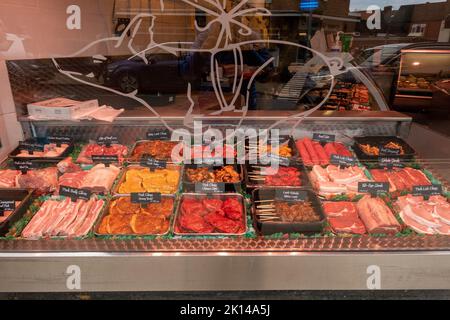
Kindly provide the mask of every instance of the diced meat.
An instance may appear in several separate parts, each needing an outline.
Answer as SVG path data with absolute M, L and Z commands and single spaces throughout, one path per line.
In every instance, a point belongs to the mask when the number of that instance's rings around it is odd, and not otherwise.
M 241 224 L 240 223 L 222 216 L 216 213 L 212 213 L 208 214 L 204 217 L 206 222 L 207 222 L 220 232 L 232 234 L 235 233 L 239 233 L 240 228 Z
M 207 211 L 214 212 L 221 209 L 223 204 L 223 203 L 221 200 L 217 199 L 204 199 L 202 202 L 203 206 Z
M 181 216 L 179 221 L 180 223 L 181 228 L 190 231 L 197 233 L 210 233 L 214 232 L 214 227 L 208 223 L 206 221 L 200 214 L 185 214 Z

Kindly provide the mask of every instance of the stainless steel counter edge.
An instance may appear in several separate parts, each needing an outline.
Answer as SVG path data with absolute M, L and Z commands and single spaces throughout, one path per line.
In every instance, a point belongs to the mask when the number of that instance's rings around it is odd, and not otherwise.
M 337 112 L 319 111 L 305 118 L 305 121 L 347 121 L 351 120 L 356 121 L 389 121 L 412 122 L 412 118 L 396 111 L 375 111 L 365 112 L 343 111 Z M 62 121 L 75 124 L 96 124 L 98 123 L 107 125 L 110 124 L 121 124 L 131 122 L 151 122 L 163 120 L 183 121 L 186 115 L 170 115 L 158 117 L 143 115 L 134 116 L 130 115 L 118 117 L 113 123 L 95 120 L 71 121 Z M 296 114 L 278 112 L 256 111 L 245 116 L 245 121 L 274 121 L 287 119 L 292 116 L 290 120 L 295 121 L 302 117 L 292 117 Z M 194 116 L 194 120 L 215 121 L 240 121 L 241 117 L 234 114 L 225 113 L 225 114 L 214 116 Z M 29 122 L 47 124 L 56 123 L 61 124 L 61 120 L 31 120 L 26 116 L 22 116 L 17 119 L 21 122 Z
M 260 253 L 230 254 L 224 253 L 178 254 L 138 253 L 134 254 L 86 253 L 67 254 L 11 253 L 0 255 L 0 292 L 84 292 L 143 291 L 175 291 L 296 290 L 405 290 L 450 289 L 450 252 L 370 253 Z

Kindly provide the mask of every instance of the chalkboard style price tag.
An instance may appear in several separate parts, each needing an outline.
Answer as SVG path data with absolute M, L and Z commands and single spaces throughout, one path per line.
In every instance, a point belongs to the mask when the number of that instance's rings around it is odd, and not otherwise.
M 16 202 L 13 200 L 0 200 L 0 216 L 3 216 L 5 211 L 14 211 L 16 208 Z
M 24 160 L 25 161 L 19 160 L 15 160 L 14 163 L 14 167 L 17 168 L 15 169 L 20 171 L 24 174 L 31 170 L 35 168 L 35 164 L 33 162 Z
M 72 187 L 60 186 L 59 195 L 64 196 L 71 198 L 71 200 L 75 202 L 75 201 L 79 199 L 88 201 L 91 197 L 92 193 L 90 190 L 73 188 Z
M 357 163 L 357 159 L 353 157 L 344 156 L 333 154 L 332 154 L 330 160 L 332 164 L 339 166 L 355 166 Z
M 443 190 L 442 185 L 425 185 L 421 186 L 414 186 L 413 189 L 413 195 L 416 196 L 422 196 L 427 197 L 435 195 L 441 195 L 443 194 Z
M 335 142 L 336 138 L 335 135 L 319 133 L 314 133 L 313 136 L 313 140 L 320 142 L 324 142 L 326 143 L 331 142 Z
M 19 149 L 28 151 L 31 155 L 32 154 L 35 152 L 43 152 L 44 150 L 44 146 L 43 144 L 28 142 L 19 142 Z
M 198 193 L 224 193 L 225 191 L 225 183 L 221 182 L 217 183 L 213 182 L 206 182 L 204 183 L 196 183 L 195 186 L 195 192 Z
M 117 136 L 101 136 L 97 138 L 97 144 L 100 145 L 104 145 L 108 147 L 112 145 L 113 144 L 119 144 L 119 140 Z
M 150 140 L 170 140 L 171 138 L 171 134 L 169 130 L 165 130 L 161 129 L 162 130 L 151 130 L 147 132 L 147 139 Z
M 401 150 L 397 148 L 390 148 L 383 146 L 379 146 L 379 155 L 382 156 L 397 156 L 401 154 Z
M 306 191 L 292 190 L 287 190 L 277 189 L 276 192 L 275 198 L 280 201 L 295 202 L 300 202 L 307 201 L 308 199 L 308 195 Z
M 400 158 L 396 158 L 380 157 L 379 160 L 379 165 L 382 167 L 389 168 L 387 169 L 398 168 L 403 168 L 404 166 L 404 164 L 402 163 Z
M 388 193 L 389 191 L 389 183 L 387 182 L 359 182 L 358 185 L 358 192 L 361 193 L 368 193 L 375 196 L 384 193 Z
M 119 160 L 118 155 L 92 155 L 91 158 L 94 163 L 100 163 L 104 164 L 108 166 L 111 164 L 115 164 L 119 163 Z
M 148 156 L 144 156 L 140 163 L 142 167 L 147 167 L 151 169 L 163 169 L 167 168 L 167 161 L 162 160 L 158 160 L 152 157 Z
M 59 147 L 63 144 L 68 144 L 72 143 L 72 139 L 71 137 L 63 136 L 50 136 L 46 139 L 50 142 L 48 143 L 53 143 L 57 145 Z
M 153 203 L 160 203 L 161 201 L 161 193 L 148 193 L 145 192 L 141 193 L 131 193 L 131 202 L 137 204 L 145 205 Z

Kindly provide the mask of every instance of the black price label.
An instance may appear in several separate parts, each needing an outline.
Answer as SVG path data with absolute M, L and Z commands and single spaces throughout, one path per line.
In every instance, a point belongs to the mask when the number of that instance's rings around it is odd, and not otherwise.
M 369 193 L 373 195 L 376 195 L 389 192 L 389 186 L 390 186 L 388 182 L 359 182 L 358 185 L 358 192 L 361 193 Z
M 90 190 L 73 188 L 72 187 L 60 186 L 59 195 L 64 196 L 71 198 L 72 201 L 75 201 L 79 199 L 88 201 L 91 197 L 92 193 Z
M 204 183 L 196 183 L 195 186 L 195 192 L 198 193 L 224 193 L 225 191 L 225 183 L 221 182 L 206 182 Z
M 160 203 L 161 201 L 161 193 L 148 193 L 144 192 L 142 193 L 131 193 L 131 201 L 132 203 L 141 204 Z
M 147 167 L 153 169 L 165 169 L 167 166 L 167 161 L 163 160 L 158 160 L 152 157 L 148 156 L 144 156 L 140 163 L 142 165 L 140 166 Z
M 335 142 L 336 138 L 335 135 L 319 133 L 314 133 L 313 136 L 313 140 L 320 142 Z
M 14 162 L 14 166 L 15 168 L 23 173 L 25 173 L 30 170 L 34 169 L 35 167 L 34 163 L 30 161 L 25 161 L 15 160 Z
M 110 146 L 113 144 L 119 144 L 119 140 L 117 136 L 101 136 L 97 138 L 97 144 L 100 145 Z
M 44 150 L 44 146 L 43 144 L 28 142 L 20 142 L 19 145 L 19 149 L 23 150 L 27 150 L 30 153 L 32 153 L 36 151 L 39 152 L 43 152 Z
M 16 201 L 12 200 L 0 200 L 0 216 L 3 216 L 5 211 L 14 211 L 16 208 Z
M 386 168 L 391 169 L 395 167 L 398 168 L 403 168 L 404 166 L 400 158 L 396 158 L 380 157 L 379 160 L 379 165 Z
M 55 144 L 59 147 L 62 145 L 60 144 L 68 144 L 72 143 L 72 139 L 71 137 L 63 136 L 51 136 L 47 137 L 47 139 L 50 143 L 54 143 Z
M 292 190 L 286 190 L 278 189 L 277 188 L 275 198 L 276 196 L 276 200 L 282 201 L 293 202 L 300 202 L 307 201 L 308 199 L 308 194 L 306 191 Z
M 151 130 L 147 132 L 147 139 L 150 140 L 170 140 L 171 138 L 171 134 L 169 130 Z
M 115 164 L 119 163 L 119 160 L 118 155 L 92 155 L 91 158 L 94 163 L 102 163 L 107 165 L 111 164 Z
M 414 186 L 413 189 L 413 195 L 416 196 L 424 196 L 426 197 L 436 195 L 441 195 L 443 194 L 443 190 L 442 185 L 425 185 L 421 186 Z
M 330 160 L 332 164 L 340 166 L 355 166 L 357 163 L 357 159 L 353 157 L 344 156 L 340 155 L 332 154 Z
M 382 156 L 397 156 L 401 154 L 401 149 L 397 148 L 390 148 L 383 146 L 379 146 L 379 155 Z

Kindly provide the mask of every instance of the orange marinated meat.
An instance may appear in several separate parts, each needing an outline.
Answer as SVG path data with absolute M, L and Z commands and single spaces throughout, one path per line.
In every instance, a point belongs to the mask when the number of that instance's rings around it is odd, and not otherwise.
M 147 141 L 139 143 L 134 150 L 132 155 L 130 158 L 131 161 L 139 161 L 146 155 L 150 156 L 157 159 L 164 160 L 170 160 L 172 157 L 172 149 L 180 143 L 176 141 L 171 141 L 156 140 L 152 141 Z
M 120 197 L 111 201 L 109 215 L 105 216 L 100 224 L 97 232 L 100 234 L 123 235 L 157 235 L 166 233 L 169 227 L 170 217 L 173 211 L 174 200 L 163 196 L 160 203 L 152 203 L 145 205 L 136 204 L 132 203 L 130 197 Z

